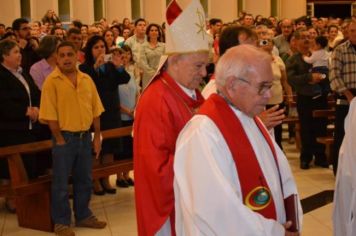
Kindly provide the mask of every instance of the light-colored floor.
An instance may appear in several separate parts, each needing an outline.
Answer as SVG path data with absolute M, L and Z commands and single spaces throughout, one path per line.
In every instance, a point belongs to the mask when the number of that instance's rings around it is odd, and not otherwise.
M 115 195 L 108 195 L 100 197 L 94 195 L 91 202 L 91 207 L 95 215 L 99 218 L 108 222 L 108 226 L 104 229 L 98 230 L 79 228 L 75 228 L 76 235 L 81 236 L 133 236 L 137 235 L 136 228 L 134 197 L 134 190 L 131 186 L 130 188 L 118 188 L 118 193 Z M 325 190 L 329 190 L 334 188 L 334 178 L 331 169 L 316 168 L 314 167 L 308 170 L 299 170 L 299 154 L 294 145 L 283 143 L 296 180 L 301 198 L 307 197 Z M 319 208 L 304 215 L 302 236 L 332 236 L 332 223 L 331 219 L 332 207 L 332 203 L 320 208 Z M 17 222 L 16 215 L 9 214 L 5 211 L 4 207 L 0 208 L 0 235 L 7 236 L 39 236 L 54 235 L 54 234 L 37 231 L 18 227 Z M 115 180 L 113 176 L 110 180 L 114 183 Z M 0 202 L 0 206 L 3 206 L 3 202 Z M 33 217 L 36 217 L 35 212 Z

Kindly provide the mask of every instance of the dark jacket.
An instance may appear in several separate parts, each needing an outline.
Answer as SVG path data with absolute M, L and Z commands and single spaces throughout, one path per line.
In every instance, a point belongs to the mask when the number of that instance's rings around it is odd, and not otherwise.
M 22 83 L 8 70 L 0 64 L 0 131 L 12 131 L 16 130 L 21 131 L 29 130 L 29 117 L 25 115 L 27 111 L 27 107 L 29 106 L 29 98 L 26 89 Z M 40 91 L 29 74 L 23 73 L 22 74 L 29 86 L 31 95 L 31 100 L 32 106 L 39 107 L 40 99 Z
M 32 49 L 32 45 L 28 42 L 25 48 L 24 48 L 20 50 L 22 55 L 21 67 L 26 74 L 30 74 L 29 73 L 31 66 L 40 60 L 40 58 L 33 48 Z
M 314 96 L 316 90 L 317 92 L 319 86 L 325 87 L 329 87 L 329 82 L 328 78 L 324 79 L 318 84 L 309 84 L 312 80 L 312 65 L 307 63 L 304 61 L 301 53 L 296 53 L 287 59 L 286 63 L 286 67 L 288 82 L 293 88 L 296 92 L 298 94 L 306 96 Z
M 120 103 L 119 96 L 118 85 L 127 83 L 130 79 L 130 75 L 126 72 L 124 68 L 117 69 L 112 63 L 107 63 L 101 66 L 99 70 L 96 71 L 93 66 L 84 63 L 79 66 L 79 69 L 83 72 L 89 75 L 93 80 L 95 84 L 102 103 L 104 107 L 105 111 L 101 116 L 101 127 L 103 130 L 107 129 L 120 127 L 121 123 Z

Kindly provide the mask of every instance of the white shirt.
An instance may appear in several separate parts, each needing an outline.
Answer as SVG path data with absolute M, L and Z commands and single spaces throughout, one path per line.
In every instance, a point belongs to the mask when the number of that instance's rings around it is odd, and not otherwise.
M 185 87 L 176 81 L 175 81 L 177 84 L 187 95 L 195 100 L 197 99 L 196 93 L 195 90 L 192 90 Z
M 312 64 L 314 68 L 315 67 L 319 67 L 321 66 L 328 67 L 328 66 L 330 55 L 331 54 L 324 49 L 319 49 L 321 50 L 313 51 L 311 56 L 309 57 L 303 57 L 304 61 L 309 64 Z
M 234 114 L 238 116 L 254 149 L 257 158 L 273 196 L 277 215 L 277 221 L 265 218 L 261 215 L 254 212 L 244 205 L 242 201 L 242 194 L 237 172 L 232 155 L 220 131 L 209 117 L 202 115 L 196 115 L 191 119 L 181 132 L 177 140 L 174 167 L 175 176 L 174 183 L 176 220 L 176 235 L 251 235 L 255 236 L 262 235 L 285 235 L 285 231 L 282 225 L 285 221 L 284 198 L 298 192 L 288 163 L 283 153 L 274 142 L 278 158 L 279 166 L 281 173 L 285 197 L 282 196 L 279 177 L 272 153 L 265 139 L 253 119 L 234 109 Z M 299 214 L 302 218 L 302 211 L 299 204 Z

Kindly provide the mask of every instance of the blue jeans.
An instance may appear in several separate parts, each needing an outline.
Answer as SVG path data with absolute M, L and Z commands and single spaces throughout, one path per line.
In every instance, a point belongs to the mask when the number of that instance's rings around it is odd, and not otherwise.
M 53 172 L 51 204 L 51 214 L 54 224 L 61 224 L 70 225 L 71 221 L 71 212 L 68 195 L 68 180 L 70 175 L 72 174 L 73 182 L 73 188 L 74 194 L 73 205 L 76 221 L 78 222 L 91 216 L 92 212 L 89 208 L 89 204 L 91 196 L 92 184 L 92 163 L 91 140 L 91 134 L 88 132 L 81 136 L 68 132 L 61 132 L 66 142 L 64 145 L 55 145 L 55 140 L 53 137 L 53 147 L 52 151 L 53 161 Z

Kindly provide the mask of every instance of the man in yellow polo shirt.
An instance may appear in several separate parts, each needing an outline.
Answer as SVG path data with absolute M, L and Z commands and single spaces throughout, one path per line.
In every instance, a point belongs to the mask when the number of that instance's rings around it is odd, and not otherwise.
M 104 228 L 107 223 L 98 221 L 89 208 L 89 204 L 91 195 L 92 183 L 91 173 L 92 167 L 91 136 L 89 130 L 92 124 L 94 129 L 94 138 L 93 142 L 94 150 L 97 155 L 100 153 L 101 146 L 100 135 L 100 115 L 104 110 L 95 86 L 90 77 L 76 69 L 77 56 L 75 46 L 69 42 L 62 42 L 57 49 L 57 67 L 46 79 L 43 86 L 41 100 L 39 118 L 41 122 L 48 124 L 53 136 L 53 174 L 52 189 L 51 214 L 55 227 L 55 234 L 63 236 L 71 236 L 75 235 L 74 231 L 70 228 L 71 218 L 71 211 L 68 196 L 67 188 L 69 175 L 73 175 L 74 196 L 73 205 L 76 222 L 76 226 L 82 227 L 99 228 Z

